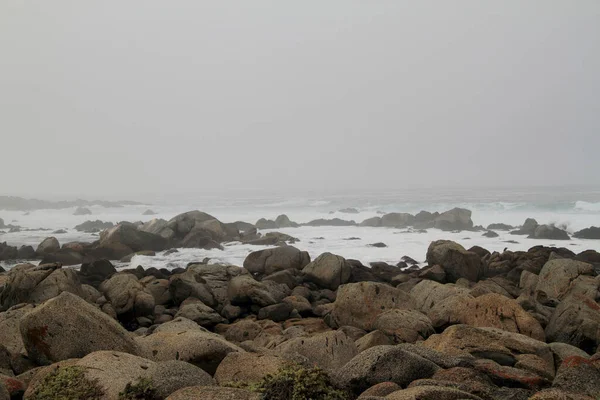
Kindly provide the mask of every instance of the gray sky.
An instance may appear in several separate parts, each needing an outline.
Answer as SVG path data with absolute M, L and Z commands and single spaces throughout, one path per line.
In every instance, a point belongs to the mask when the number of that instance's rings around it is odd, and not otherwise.
M 205 192 L 235 190 L 395 190 L 410 186 L 600 184 L 600 0 L 557 1 L 279 1 L 50 1 L 4 0 L 0 2 L 0 123 L 2 176 L 0 194 L 94 197 L 101 194 L 133 197 L 152 192 Z

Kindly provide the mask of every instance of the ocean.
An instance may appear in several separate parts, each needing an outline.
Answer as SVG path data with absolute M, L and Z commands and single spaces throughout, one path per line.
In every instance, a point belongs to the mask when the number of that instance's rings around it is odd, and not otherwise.
M 461 189 L 418 189 L 364 194 L 251 196 L 239 194 L 233 195 L 210 195 L 194 194 L 175 196 L 148 196 L 148 204 L 117 208 L 89 207 L 94 215 L 74 216 L 74 209 L 22 211 L 0 211 L 0 217 L 7 223 L 30 229 L 45 229 L 0 234 L 0 241 L 19 246 L 25 244 L 36 247 L 45 237 L 55 236 L 61 244 L 71 241 L 94 241 L 98 236 L 74 231 L 74 226 L 87 220 L 118 221 L 145 221 L 155 218 L 169 219 L 180 213 L 196 209 L 207 212 L 224 222 L 244 221 L 254 223 L 260 218 L 274 219 L 281 214 L 286 214 L 292 221 L 303 223 L 319 218 L 352 220 L 358 223 L 368 218 L 390 212 L 407 212 L 415 214 L 422 210 L 442 212 L 457 207 L 471 209 L 474 224 L 486 226 L 492 223 L 502 223 L 518 226 L 527 218 L 534 218 L 541 224 L 555 224 L 566 228 L 569 234 L 591 226 L 600 226 L 600 188 L 578 187 L 555 188 Z M 576 253 L 588 249 L 600 251 L 600 240 L 572 239 L 568 241 L 535 240 L 501 231 L 496 231 L 500 236 L 496 238 L 482 237 L 483 232 L 445 232 L 429 228 L 426 233 L 411 232 L 405 229 L 358 227 L 305 227 L 277 229 L 301 240 L 295 246 L 310 253 L 313 259 L 323 252 L 329 252 L 361 261 L 366 265 L 371 262 L 382 261 L 395 264 L 406 255 L 423 262 L 428 246 L 433 240 L 446 239 L 457 241 L 467 248 L 477 244 L 491 251 L 514 250 L 526 250 L 535 245 L 552 245 L 569 248 Z M 135 256 L 129 264 L 118 263 L 118 267 L 185 267 L 189 262 L 200 261 L 209 256 L 213 262 L 222 262 L 241 266 L 247 254 L 266 247 L 229 243 L 221 250 L 182 249 L 177 253 L 166 255 L 159 253 L 155 257 Z M 357 209 L 356 215 L 338 211 L 350 207 Z M 380 249 L 368 245 L 381 241 L 388 246 Z M 154 216 L 141 215 L 147 208 L 157 212 Z M 52 231 L 63 229 L 67 232 L 53 235 Z

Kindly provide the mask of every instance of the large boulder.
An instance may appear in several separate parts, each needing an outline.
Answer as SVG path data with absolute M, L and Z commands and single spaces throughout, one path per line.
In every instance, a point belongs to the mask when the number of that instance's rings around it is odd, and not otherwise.
M 192 298 L 188 298 L 187 304 L 181 306 L 175 317 L 181 317 L 186 318 L 195 322 L 199 325 L 205 327 L 212 327 L 217 324 L 226 322 L 226 320 L 214 310 L 203 303 L 200 300 L 188 301 Z
M 414 310 L 406 310 L 392 309 L 384 312 L 379 315 L 373 324 L 373 328 L 387 335 L 388 337 L 393 338 L 395 343 L 414 343 L 425 339 L 435 332 L 429 318 L 421 312 Z
M 475 253 L 467 251 L 463 246 L 455 242 L 447 240 L 439 240 L 431 243 L 427 252 L 426 259 L 429 265 L 441 265 L 446 273 L 446 280 L 454 284 L 459 278 L 464 278 L 475 283 L 483 276 L 483 266 L 480 257 Z
M 522 226 L 518 229 L 514 231 L 509 232 L 514 235 L 533 235 L 536 229 L 539 225 L 537 221 L 535 219 L 531 218 L 527 218 Z
M 261 276 L 270 275 L 276 272 L 288 269 L 293 269 L 300 270 L 310 263 L 310 255 L 305 251 L 301 251 L 292 246 L 284 246 L 252 252 L 248 255 L 244 261 L 243 266 L 254 276 Z
M 141 231 L 154 234 L 159 235 L 167 239 L 172 239 L 174 232 L 168 228 L 168 221 L 162 219 L 155 218 L 143 224 L 139 229 Z
M 276 304 L 278 301 L 265 283 L 257 281 L 249 274 L 243 274 L 230 280 L 228 288 L 228 295 L 230 303 L 234 305 L 248 305 L 255 304 L 264 307 Z
M 466 325 L 454 325 L 445 329 L 443 333 L 432 335 L 422 344 L 426 347 L 452 356 L 472 356 L 480 359 L 493 361 L 498 364 L 531 371 L 532 365 L 536 365 L 535 369 L 545 371 L 550 375 L 554 375 L 554 358 L 550 347 L 545 343 L 521 334 L 509 332 L 494 328 L 478 328 Z
M 351 389 L 355 394 L 359 394 L 374 385 L 384 382 L 393 382 L 401 386 L 405 387 L 411 382 L 418 379 L 427 378 L 431 376 L 440 369 L 436 364 L 420 356 L 405 350 L 397 346 L 384 346 L 372 347 L 360 353 L 338 370 L 334 378 L 339 385 Z
M 111 222 L 104 222 L 100 220 L 96 220 L 94 221 L 88 220 L 74 227 L 74 229 L 80 232 L 94 233 L 102 231 L 111 228 L 115 225 Z
M 415 218 L 412 214 L 406 213 L 389 213 L 381 216 L 381 226 L 385 227 L 398 228 L 404 228 L 413 224 Z
M 545 329 L 545 333 L 548 341 L 568 343 L 585 351 L 591 354 L 595 353 L 598 349 L 600 344 L 600 306 L 594 297 L 574 291 L 573 293 L 569 292 L 565 295 L 552 314 Z M 600 278 L 594 278 L 594 283 L 596 294 L 600 285 Z
M 360 223 L 359 226 L 364 227 L 380 227 L 382 224 L 382 218 L 377 216 L 375 217 L 369 218 Z
M 352 269 L 349 263 L 343 257 L 328 253 L 323 253 L 302 269 L 306 279 L 324 288 L 335 290 L 341 285 L 348 282 L 350 278 Z
M 294 228 L 299 227 L 299 224 L 290 220 L 288 216 L 284 214 L 280 215 L 276 218 L 275 223 L 277 224 L 278 228 Z
M 240 382 L 246 384 L 259 382 L 266 376 L 270 374 L 273 375 L 277 373 L 280 368 L 290 365 L 290 361 L 282 357 L 270 354 L 231 352 L 222 360 L 217 369 L 214 377 L 217 383 L 222 385 Z
M 31 303 L 38 304 L 57 296 L 64 291 L 73 293 L 79 296 L 83 296 L 80 281 L 75 270 L 71 269 L 61 268 L 59 264 L 45 264 L 37 266 L 30 264 L 21 264 L 14 267 L 9 271 L 7 280 L 4 289 L 0 294 L 0 311 L 6 310 L 15 305 L 22 303 Z
M 477 327 L 489 327 L 498 328 L 508 332 L 520 333 L 541 341 L 545 340 L 544 330 L 536 319 L 522 308 L 516 301 L 496 293 L 490 293 L 475 298 L 460 296 L 449 297 L 434 306 L 428 313 L 434 327 L 438 328 L 447 326 L 451 324 L 465 324 Z
M 574 286 L 580 281 L 590 277 L 596 276 L 596 272 L 591 264 L 586 263 L 569 259 L 553 259 L 545 263 L 539 274 L 535 291 L 536 296 L 541 303 L 548 304 L 557 304 L 565 295 L 570 288 Z
M 184 273 L 174 274 L 169 278 L 169 289 L 173 301 L 177 306 L 189 297 L 193 297 L 199 299 L 204 303 L 212 307 L 218 304 L 212 291 L 204 279 L 196 274 L 195 268 L 189 268 Z
M 90 262 L 82 264 L 79 273 L 80 278 L 83 282 L 91 285 L 97 288 L 101 283 L 110 277 L 117 272 L 115 267 L 109 260 L 105 259 L 101 259 Z
M 104 282 L 100 285 L 99 289 L 110 302 L 118 315 L 131 314 L 137 316 L 143 316 L 152 315 L 155 305 L 153 296 L 145 291 L 143 285 L 140 283 L 135 275 L 128 273 L 119 273 L 114 275 L 108 280 Z
M 42 255 L 49 253 L 53 253 L 59 250 L 60 250 L 60 245 L 58 240 L 54 237 L 49 237 L 45 239 L 37 246 L 36 252 L 37 254 Z
M 203 282 L 204 287 L 211 293 L 215 300 L 216 304 L 211 303 L 207 303 L 204 299 L 200 298 L 206 304 L 212 307 L 216 307 L 228 303 L 228 288 L 230 280 L 246 272 L 245 270 L 233 265 L 211 264 L 190 264 L 184 274 L 190 277 L 197 282 Z
M 120 244 L 128 247 L 134 252 L 145 250 L 161 251 L 166 249 L 168 246 L 168 241 L 162 236 L 138 230 L 135 226 L 128 224 L 120 224 L 101 233 L 100 238 L 100 242 L 99 247 L 105 247 L 112 244 Z
M 315 364 L 327 371 L 332 372 L 337 371 L 359 353 L 355 344 L 346 334 L 339 330 L 317 334 L 309 338 L 301 337 L 289 340 L 277 346 L 275 350 L 283 354 L 288 354 L 292 355 L 296 353 L 305 357 L 313 364 Z
M 0 312 L 0 342 L 11 354 L 26 354 L 25 348 L 23 342 L 20 331 L 20 321 L 23 316 L 33 309 L 33 305 L 28 305 L 21 307 L 16 307 L 5 312 Z
M 557 370 L 556 376 L 553 382 L 552 387 L 556 389 L 561 389 L 572 395 L 589 396 L 592 398 L 597 397 L 600 393 L 600 359 L 592 360 L 583 357 L 573 356 L 564 360 Z
M 581 239 L 600 239 L 600 227 L 596 227 L 592 226 L 593 227 L 586 228 L 576 232 L 573 235 L 573 237 Z
M 414 308 L 414 302 L 410 295 L 400 289 L 385 284 L 372 282 L 361 282 L 342 285 L 338 290 L 331 314 L 332 321 L 338 326 L 353 326 L 368 331 L 374 330 L 373 325 L 379 315 L 388 310 L 395 309 L 401 309 L 408 310 Z
M 216 334 L 199 330 L 194 330 L 182 329 L 184 330 L 156 331 L 150 335 L 136 339 L 137 343 L 141 346 L 143 355 L 147 358 L 156 361 L 180 360 L 188 362 L 201 368 L 213 376 L 217 368 L 226 355 L 232 352 L 244 352 L 241 348 L 233 344 L 228 342 L 220 336 Z
M 434 228 L 436 228 L 444 231 L 467 230 L 473 229 L 473 222 L 471 218 L 471 211 L 466 209 L 458 208 L 453 209 L 442 213 L 434 219 Z
M 453 284 L 443 284 L 430 280 L 423 280 L 413 287 L 410 291 L 410 295 L 414 300 L 415 308 L 420 311 L 426 314 L 436 305 L 440 303 L 445 299 L 449 297 L 460 295 L 464 296 L 469 294 L 469 289 Z
M 569 240 L 570 238 L 567 232 L 555 226 L 551 225 L 541 225 L 536 228 L 534 232 L 527 237 L 537 239 L 560 240 Z
M 98 350 L 112 350 L 138 354 L 139 349 L 126 330 L 117 322 L 98 309 L 79 297 L 67 292 L 64 292 L 58 296 L 37 307 L 22 317 L 20 321 L 20 330 L 24 345 L 30 358 L 39 365 L 44 365 L 71 358 L 79 358 Z
M 181 389 L 171 394 L 166 400 L 196 400 L 200 399 L 221 400 L 261 400 L 262 396 L 258 393 L 252 392 L 248 390 L 226 387 L 195 386 Z

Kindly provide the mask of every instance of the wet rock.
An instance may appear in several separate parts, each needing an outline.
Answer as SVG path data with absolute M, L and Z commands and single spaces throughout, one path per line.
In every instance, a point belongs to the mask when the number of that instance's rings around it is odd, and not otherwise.
M 292 246 L 286 246 L 252 252 L 248 255 L 244 261 L 244 268 L 255 276 L 259 276 L 270 275 L 279 271 L 290 269 L 300 270 L 310 263 L 310 257 L 307 252 L 299 250 Z
M 453 209 L 442 213 L 434 219 L 434 228 L 440 229 L 444 231 L 450 231 L 471 230 L 473 227 L 473 222 L 471 219 L 471 211 L 466 209 L 458 208 Z
M 560 240 L 569 240 L 570 238 L 567 232 L 555 226 L 549 225 L 541 225 L 536 228 L 534 232 L 527 237 L 530 238 L 537 239 Z
M 596 227 L 592 226 L 593 227 L 586 228 L 574 233 L 573 237 L 580 239 L 600 239 L 600 227 Z
M 42 255 L 49 253 L 53 253 L 59 250 L 60 250 L 60 245 L 58 241 L 55 237 L 49 237 L 45 239 L 38 245 L 36 252 L 37 254 Z

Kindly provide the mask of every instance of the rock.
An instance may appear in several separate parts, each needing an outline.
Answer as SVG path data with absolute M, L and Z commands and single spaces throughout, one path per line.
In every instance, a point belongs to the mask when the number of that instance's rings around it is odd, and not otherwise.
M 378 243 L 369 244 L 368 246 L 370 247 L 383 248 L 387 247 L 387 245 L 386 244 L 381 242 L 376 242 Z
M 535 231 L 539 225 L 537 221 L 536 220 L 528 217 L 520 229 L 513 231 L 510 232 L 511 234 L 516 235 L 533 235 Z
M 593 227 L 586 228 L 574 233 L 573 237 L 581 239 L 600 239 L 600 227 L 596 227 L 592 226 Z
M 36 252 L 37 254 L 42 255 L 49 253 L 53 253 L 59 250 L 60 250 L 60 245 L 58 241 L 55 237 L 49 237 L 45 239 L 38 245 Z
M 291 269 L 301 270 L 310 263 L 310 257 L 307 252 L 298 250 L 295 246 L 285 246 L 257 251 L 249 254 L 244 261 L 244 268 L 248 270 L 253 276 L 259 276 L 270 275 L 282 270 Z
M 541 225 L 536 228 L 534 232 L 527 237 L 530 238 L 539 239 L 560 240 L 569 240 L 570 238 L 567 232 L 557 227 L 550 225 Z
M 392 309 L 379 314 L 373 325 L 373 328 L 393 338 L 396 343 L 414 343 L 418 341 L 423 340 L 435 332 L 429 318 L 425 315 L 418 311 L 412 310 L 406 310 Z
M 426 359 L 395 346 L 374 346 L 360 353 L 348 362 L 335 373 L 335 380 L 343 387 L 349 388 L 357 395 L 374 385 L 384 382 L 392 382 L 404 387 L 414 380 L 431 377 L 439 369 L 437 365 Z
M 321 226 L 355 226 L 356 222 L 352 220 L 350 221 L 343 220 L 338 218 L 335 218 L 331 219 L 319 219 L 313 220 L 303 225 L 316 227 Z
M 60 249 L 53 253 L 46 253 L 42 258 L 40 264 L 60 263 L 64 266 L 78 265 L 82 263 L 84 258 L 82 254 L 76 251 L 71 250 L 67 248 L 68 249 Z
M 141 256 L 147 256 L 152 257 L 156 255 L 155 251 L 149 250 L 142 250 L 144 251 L 140 251 L 133 253 L 132 253 L 124 257 L 120 260 L 120 262 L 127 263 L 131 262 L 133 258 L 134 257 L 138 255 Z
M 44 365 L 71 358 L 79 358 L 98 350 L 113 350 L 139 354 L 139 349 L 123 328 L 115 321 L 79 297 L 67 292 L 63 293 L 31 311 L 22 317 L 20 321 L 20 330 L 24 345 L 30 358 L 40 365 Z
M 495 238 L 499 236 L 496 232 L 489 230 L 482 235 L 484 237 L 492 238 Z
M 143 287 L 135 275 L 127 273 L 119 273 L 114 275 L 108 280 L 104 282 L 100 285 L 99 289 L 106 297 L 110 301 L 118 315 L 131 314 L 137 316 L 141 316 L 152 315 L 155 305 L 153 296 L 145 292 Z
M 175 317 L 181 317 L 186 318 L 195 322 L 199 325 L 205 327 L 211 327 L 217 324 L 226 322 L 226 320 L 214 310 L 203 303 L 199 299 L 191 303 L 181 306 Z
M 385 227 L 400 228 L 404 228 L 413 224 L 415 218 L 413 215 L 406 213 L 389 213 L 381 216 L 381 226 Z
M 491 360 L 503 366 L 515 366 L 530 369 L 526 365 L 531 365 L 534 359 L 541 367 L 536 368 L 546 371 L 548 375 L 554 373 L 554 358 L 549 346 L 545 343 L 517 333 L 513 333 L 494 328 L 478 328 L 465 325 L 454 325 L 445 329 L 443 333 L 432 335 L 424 342 L 423 346 L 449 355 L 458 356 L 471 355 L 477 358 Z M 518 363 L 523 360 L 524 365 Z
M 12 354 L 26 354 L 25 348 L 21 336 L 19 325 L 21 318 L 26 314 L 33 309 L 33 305 L 26 305 L 20 308 L 16 307 L 5 312 L 0 312 L 0 343 Z
M 434 219 L 434 228 L 440 229 L 444 231 L 469 230 L 473 229 L 473 222 L 471 219 L 471 211 L 466 209 L 458 208 L 453 209 L 442 213 Z
M 313 282 L 322 287 L 335 290 L 341 285 L 348 282 L 351 274 L 351 266 L 343 257 L 328 253 L 323 253 L 313 261 L 306 266 L 302 270 L 305 275 L 307 280 Z
M 279 228 L 278 224 L 274 221 L 272 220 L 268 220 L 264 218 L 260 218 L 255 224 L 255 227 L 260 230 L 273 229 L 277 229 Z
M 104 259 L 100 259 L 89 263 L 85 263 L 81 265 L 80 272 L 80 276 L 83 281 L 97 288 L 102 282 L 110 277 L 116 273 L 116 269 L 109 260 Z
M 4 289 L 0 294 L 0 311 L 6 310 L 15 305 L 22 303 L 31 303 L 38 304 L 57 296 L 64 291 L 70 292 L 79 296 L 83 296 L 80 282 L 75 270 L 62 268 L 57 264 L 44 264 L 37 266 L 29 264 L 21 264 L 14 267 L 9 271 L 7 280 Z
M 350 325 L 368 331 L 373 330 L 373 325 L 379 314 L 391 309 L 401 309 L 408 310 L 414 308 L 414 302 L 410 295 L 403 291 L 385 284 L 370 282 L 361 282 L 342 285 L 338 290 L 337 296 L 331 314 L 333 320 L 337 326 Z
M 113 227 L 115 225 L 111 222 L 105 222 L 98 220 L 93 221 L 87 221 L 74 227 L 74 229 L 80 232 L 86 232 L 90 233 L 99 232 Z
M 338 212 L 343 213 L 354 214 L 358 214 L 359 212 L 360 211 L 355 208 L 351 207 L 346 207 L 348 208 L 343 208 L 339 210 L 338 211 Z
M 401 390 L 400 386 L 392 382 L 383 382 L 373 386 L 362 393 L 358 398 L 358 400 L 367 398 L 371 397 L 384 397 L 396 391 Z
M 583 294 L 575 293 L 567 293 L 552 314 L 545 331 L 547 340 L 551 342 L 561 342 L 570 344 L 583 350 L 591 354 L 595 353 L 600 343 L 600 307 L 594 299 Z M 595 280 L 596 292 L 598 285 L 598 279 Z
M 465 324 L 477 327 L 489 327 L 498 328 L 508 332 L 521 333 L 541 341 L 545 340 L 544 330 L 536 319 L 528 313 L 514 300 L 495 293 L 490 293 L 475 298 L 457 297 L 452 297 L 445 299 L 432 308 L 428 314 L 431 319 L 433 326 L 437 328 L 446 326 L 450 324 Z M 453 299 L 461 299 L 456 301 Z
M 257 318 L 261 320 L 267 319 L 276 322 L 281 322 L 286 320 L 291 317 L 292 313 L 294 309 L 290 304 L 286 303 L 278 303 L 280 304 L 275 304 L 261 308 L 258 313 Z
M 364 227 L 379 227 L 382 225 L 382 221 L 381 217 L 371 217 L 373 218 L 369 218 L 360 223 L 359 226 Z
M 166 400 L 196 400 L 200 399 L 221 400 L 260 400 L 261 398 L 260 394 L 241 389 L 222 387 L 198 386 L 184 388 L 171 394 Z
M 173 302 L 177 305 L 179 304 L 189 297 L 199 298 L 204 304 L 211 306 L 216 306 L 217 302 L 212 291 L 209 286 L 205 282 L 207 282 L 195 273 L 195 268 L 189 268 L 185 272 L 172 275 L 169 279 L 169 289 Z
M 161 236 L 138 230 L 133 226 L 126 224 L 120 224 L 101 233 L 100 238 L 100 247 L 104 247 L 111 244 L 120 244 L 128 247 L 135 252 L 145 250 L 160 251 L 165 250 L 168 246 L 167 239 Z
M 356 346 L 352 340 L 341 331 L 332 331 L 328 332 L 320 333 L 308 338 L 297 338 L 286 341 L 276 347 L 275 350 L 283 354 L 292 354 L 297 353 L 307 358 L 310 362 L 331 373 L 336 371 L 358 354 Z
M 174 392 L 180 389 L 189 387 L 198 386 L 210 387 L 214 385 L 212 377 L 203 370 L 187 362 L 174 360 L 170 361 L 157 362 L 155 368 L 153 369 L 151 379 L 157 391 L 158 398 L 165 398 Z
M 59 229 L 52 232 L 54 234 L 63 234 L 67 233 L 67 231 L 63 229 Z
M 229 301 L 234 305 L 247 305 L 256 304 L 262 307 L 273 305 L 277 303 L 277 301 L 269 291 L 266 285 L 262 282 L 257 281 L 248 274 L 235 277 L 229 281 L 228 292 Z
M 502 223 L 494 223 L 487 226 L 487 230 L 496 230 L 509 231 L 514 229 L 514 227 L 510 225 Z
M 393 266 L 383 262 L 374 262 L 370 264 L 371 266 L 370 272 L 376 277 L 380 279 L 379 280 L 391 283 L 395 277 L 402 273 L 402 269 L 396 266 Z
M 161 236 L 168 240 L 172 239 L 174 235 L 174 231 L 168 228 L 168 221 L 163 219 L 153 218 L 153 219 L 143 224 L 139 229 L 141 231 Z
M 150 209 L 145 210 L 142 214 L 143 215 L 156 215 L 156 212 Z
M 224 335 L 224 336 L 228 341 L 240 343 L 249 340 L 254 340 L 264 329 L 257 323 L 251 320 L 245 319 L 236 322 L 228 327 Z
M 589 359 L 590 357 L 586 352 L 574 346 L 565 343 L 556 342 L 552 343 L 549 343 L 549 346 L 552 351 L 554 355 L 555 365 L 555 369 L 558 370 L 561 364 L 566 360 L 571 357 L 579 357 L 585 359 Z
M 382 332 L 378 330 L 374 330 L 355 341 L 355 344 L 359 353 L 364 351 L 370 348 L 375 346 L 388 345 L 392 345 L 393 343 L 389 336 Z
M 441 265 L 446 273 L 446 279 L 452 283 L 460 278 L 464 278 L 470 281 L 475 282 L 479 280 L 483 274 L 483 267 L 479 256 L 475 253 L 468 252 L 459 244 L 451 241 L 443 240 L 439 240 L 431 243 L 428 249 L 426 258 L 429 265 Z
M 88 208 L 82 207 L 77 207 L 73 214 L 73 215 L 77 216 L 86 215 L 90 215 L 93 213 Z
M 20 247 L 18 251 L 17 258 L 23 260 L 31 260 L 36 258 L 36 253 L 32 246 L 26 245 L 24 245 Z
M 466 400 L 482 400 L 482 398 L 464 391 L 449 387 L 441 386 L 426 385 L 424 386 L 416 386 L 394 392 L 386 397 L 386 399 L 397 400 L 417 400 L 424 399 L 447 400 L 453 400 L 457 399 Z
M 432 280 L 441 283 L 445 283 L 446 279 L 446 273 L 442 267 L 438 265 L 435 265 L 431 267 L 424 270 L 419 274 L 419 278 L 424 279 Z
M 300 227 L 298 226 L 300 225 L 295 222 L 290 221 L 290 220 L 287 215 L 283 214 L 284 215 L 280 215 L 276 218 L 275 222 L 278 228 L 293 228 Z
M 593 397 L 600 395 L 600 361 L 592 361 L 582 357 L 573 356 L 564 360 L 558 369 L 552 385 L 553 388 L 560 389 L 573 394 L 582 395 Z
M 165 279 L 156 279 L 152 276 L 143 278 L 140 282 L 144 286 L 144 291 L 150 294 L 154 299 L 155 306 L 171 304 L 172 300 L 171 294 L 169 288 L 169 281 Z
M 228 342 L 218 335 L 212 333 L 199 330 L 175 330 L 170 331 L 156 331 L 150 335 L 143 337 L 136 338 L 136 340 L 141 347 L 142 351 L 146 358 L 157 361 L 179 360 L 188 362 L 197 366 L 213 376 L 219 364 L 228 353 L 235 352 L 243 352 L 242 349 Z
M 569 289 L 580 281 L 584 280 L 588 277 L 597 276 L 592 265 L 578 261 L 567 259 L 554 259 L 545 263 L 539 274 L 537 286 L 535 288 L 536 299 L 543 304 L 555 305 L 562 300 Z
M 276 374 L 279 369 L 291 364 L 290 362 L 282 357 L 266 354 L 231 352 L 222 360 L 217 369 L 214 377 L 217 383 L 221 385 L 239 382 L 248 383 L 253 383 L 261 381 L 264 377 L 270 374 Z

